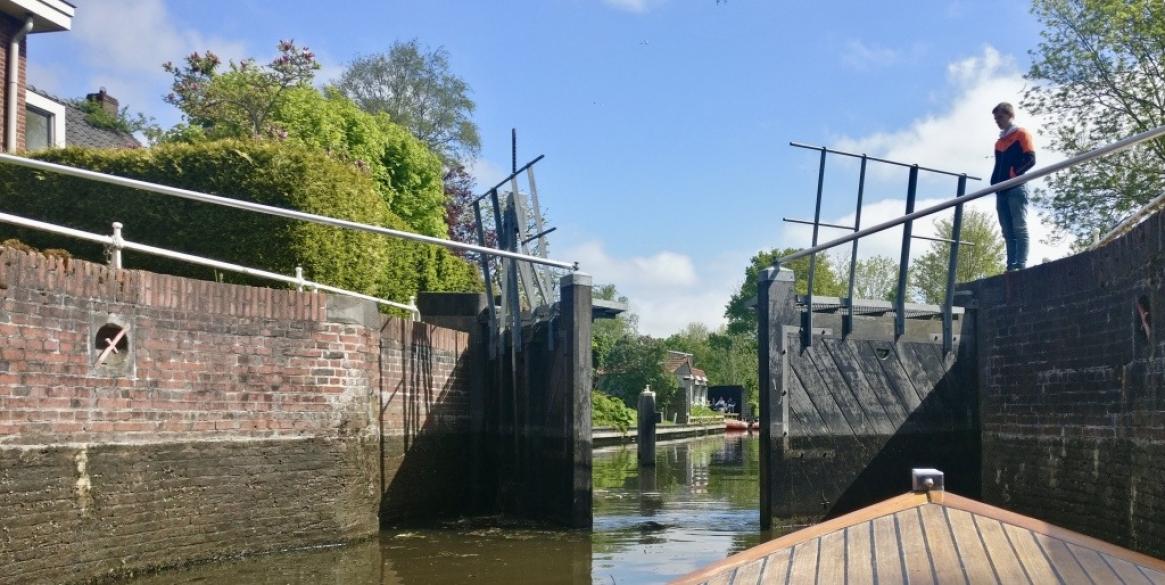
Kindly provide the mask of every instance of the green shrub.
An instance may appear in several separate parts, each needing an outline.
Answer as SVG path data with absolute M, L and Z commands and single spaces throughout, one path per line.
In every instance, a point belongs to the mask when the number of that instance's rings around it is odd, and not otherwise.
M 596 389 L 592 393 L 592 427 L 612 427 L 624 434 L 637 423 L 637 415 L 636 411 L 628 407 L 622 400 L 608 395 Z
M 718 412 L 705 405 L 695 405 L 690 408 L 689 413 L 691 418 L 699 418 L 722 417 L 724 416 L 722 412 Z
M 441 247 L 244 211 L 8 165 L 0 165 L 0 210 L 91 232 L 109 233 L 112 221 L 123 222 L 125 239 L 289 275 L 301 264 L 308 279 L 403 302 L 420 290 L 475 291 L 482 289 L 474 268 Z M 36 159 L 275 206 L 409 231 L 407 224 L 389 210 L 369 175 L 316 149 L 294 144 L 265 141 L 225 140 L 190 144 L 166 144 L 151 149 L 107 150 L 72 148 L 44 151 L 30 155 Z M 205 267 L 127 252 L 124 259 L 128 267 L 198 278 L 274 286 L 270 281 L 260 281 L 231 273 L 219 275 Z M 0 223 L 0 238 L 16 237 L 38 248 L 62 247 L 87 260 L 105 261 L 101 246 L 31 230 L 19 230 Z
M 443 237 L 447 234 L 442 165 L 440 159 L 406 129 L 390 120 L 386 114 L 371 114 L 360 109 L 356 104 L 332 88 L 322 93 L 314 88 L 305 87 L 288 90 L 272 111 L 271 121 L 286 132 L 287 140 L 319 148 L 338 158 L 367 168 L 376 182 L 377 190 L 388 204 L 390 209 L 417 232 L 436 237 Z

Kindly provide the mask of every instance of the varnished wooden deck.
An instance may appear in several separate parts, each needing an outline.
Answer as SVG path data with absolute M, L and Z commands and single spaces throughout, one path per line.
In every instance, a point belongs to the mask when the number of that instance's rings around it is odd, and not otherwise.
M 1165 562 L 1027 517 L 946 492 L 906 494 L 765 543 L 674 581 L 673 585 L 794 585 L 1001 584 L 1165 585 Z

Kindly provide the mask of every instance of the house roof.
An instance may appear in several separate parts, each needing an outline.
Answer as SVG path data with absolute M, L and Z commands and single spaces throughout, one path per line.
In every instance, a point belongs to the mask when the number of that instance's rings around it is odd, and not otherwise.
M 921 582 L 934 583 L 1007 583 L 1026 582 L 1043 583 L 1165 583 L 1165 561 L 967 498 L 939 490 L 921 493 L 908 493 L 834 519 L 783 536 L 675 580 L 671 585 L 691 585 L 713 583 L 874 583 L 892 585 Z
M 682 366 L 686 364 L 691 366 L 691 354 L 673 351 L 668 351 L 667 355 L 663 363 L 664 370 L 669 373 L 674 373 Z
M 66 109 L 66 145 L 100 148 L 138 148 L 143 145 L 131 134 L 116 130 L 97 127 L 88 123 L 85 112 L 68 102 L 64 102 Z
M 64 31 L 71 29 L 72 21 L 75 14 L 75 6 L 69 2 L 61 0 L 0 0 L 0 13 L 6 14 L 22 22 L 27 16 L 31 16 L 34 22 L 33 33 Z
M 96 148 L 138 148 L 143 145 L 131 134 L 111 129 L 102 128 L 94 126 L 87 121 L 85 112 L 74 105 L 71 101 L 62 99 L 30 86 L 27 90 L 65 106 L 65 145 Z

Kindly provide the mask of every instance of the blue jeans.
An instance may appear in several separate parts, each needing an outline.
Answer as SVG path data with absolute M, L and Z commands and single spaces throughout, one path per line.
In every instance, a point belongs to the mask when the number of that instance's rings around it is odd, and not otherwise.
M 1022 269 L 1026 267 L 1029 243 L 1029 238 L 1027 226 L 1027 209 L 1028 195 L 1025 184 L 997 193 L 997 210 L 1003 238 L 1006 246 L 1007 266 L 1008 270 Z

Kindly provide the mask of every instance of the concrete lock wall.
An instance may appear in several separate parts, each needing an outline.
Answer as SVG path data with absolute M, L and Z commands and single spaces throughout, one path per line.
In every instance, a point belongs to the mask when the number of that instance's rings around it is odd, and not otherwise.
M 1165 335 L 1161 325 L 1165 311 L 1165 217 L 1158 213 L 1118 240 L 1099 249 L 972 284 L 980 336 L 979 354 L 983 455 L 983 499 L 991 503 L 1156 556 L 1165 556 L 1165 417 Z
M 904 492 L 911 467 L 934 467 L 945 470 L 948 489 L 974 497 L 979 491 L 977 398 L 974 382 L 973 329 L 969 321 L 955 315 L 956 344 L 952 353 L 942 354 L 941 320 L 907 320 L 906 334 L 895 340 L 892 314 L 856 317 L 852 334 L 842 337 L 841 315 L 815 312 L 812 340 L 806 345 L 801 328 L 802 312 L 793 294 L 793 274 L 786 269 L 761 280 L 758 300 L 760 324 L 761 422 L 762 447 L 761 460 L 761 524 L 779 529 L 842 514 Z
M 472 485 L 462 472 L 473 454 L 470 436 L 473 380 L 481 376 L 468 333 L 379 316 L 372 304 L 318 294 L 211 283 L 136 271 L 114 271 L 103 266 L 0 248 L 0 511 L 0 561 L 5 578 L 25 583 L 73 582 L 220 557 L 350 541 L 374 535 L 384 522 L 429 519 L 466 512 Z M 102 341 L 122 329 L 128 332 L 117 353 L 97 364 Z

